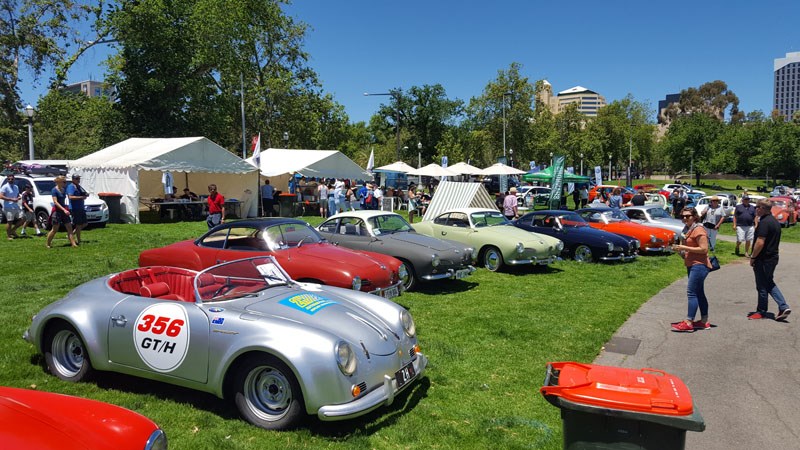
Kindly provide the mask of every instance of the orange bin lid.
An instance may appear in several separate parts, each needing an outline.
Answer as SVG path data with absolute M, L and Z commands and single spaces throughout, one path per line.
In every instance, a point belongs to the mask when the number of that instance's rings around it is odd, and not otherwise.
M 548 363 L 548 369 L 545 385 L 539 390 L 545 397 L 556 396 L 571 402 L 603 408 L 673 416 L 689 415 L 693 413 L 693 404 L 690 392 L 684 383 L 677 377 L 660 370 L 648 368 L 633 369 L 569 362 Z

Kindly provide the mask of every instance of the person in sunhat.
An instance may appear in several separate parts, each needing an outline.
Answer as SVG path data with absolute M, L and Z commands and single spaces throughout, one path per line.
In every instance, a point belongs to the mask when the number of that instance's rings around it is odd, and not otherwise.
M 715 196 L 711 197 L 709 206 L 703 213 L 700 219 L 708 234 L 709 247 L 712 252 L 715 250 L 716 238 L 719 229 L 724 221 L 726 216 L 719 197 Z

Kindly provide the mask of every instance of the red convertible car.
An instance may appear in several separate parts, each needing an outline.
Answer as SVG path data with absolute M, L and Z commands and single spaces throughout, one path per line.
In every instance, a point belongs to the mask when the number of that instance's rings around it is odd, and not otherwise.
M 675 233 L 669 230 L 642 225 L 631 221 L 625 213 L 611 208 L 588 208 L 575 211 L 592 227 L 605 231 L 635 238 L 640 241 L 639 254 L 656 253 L 668 254 L 673 252 L 671 246 L 675 239 Z
M 154 422 L 139 414 L 121 407 L 97 401 L 46 392 L 6 387 L 0 387 L 0 419 L 4 425 L 0 429 L 0 447 L 6 449 L 71 450 L 167 450 L 167 439 L 165 434 Z
M 589 192 L 588 202 L 592 202 L 597 197 L 599 193 L 602 193 L 604 199 L 608 199 L 611 196 L 614 189 L 618 188 L 621 190 L 621 194 L 624 204 L 629 203 L 634 195 L 632 191 L 626 187 L 613 185 L 595 185 Z
M 792 198 L 783 196 L 777 196 L 769 199 L 772 203 L 771 213 L 778 221 L 783 228 L 797 223 L 797 212 L 795 203 Z
M 387 298 L 392 298 L 400 295 L 403 281 L 408 275 L 401 262 L 393 257 L 371 252 L 351 250 L 330 244 L 313 228 L 306 223 L 297 219 L 274 218 L 228 222 L 213 228 L 196 240 L 187 240 L 159 248 L 143 251 L 139 256 L 139 266 L 176 266 L 199 271 L 223 262 L 263 255 L 274 256 L 293 279 L 300 282 L 309 282 L 363 291 Z

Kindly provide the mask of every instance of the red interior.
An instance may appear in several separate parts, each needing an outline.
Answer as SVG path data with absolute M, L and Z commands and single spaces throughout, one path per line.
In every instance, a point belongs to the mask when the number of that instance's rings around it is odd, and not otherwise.
M 195 302 L 194 281 L 198 272 L 187 269 L 165 266 L 152 266 L 128 270 L 112 276 L 109 280 L 109 286 L 116 291 L 137 296 L 189 302 Z M 200 279 L 199 290 L 202 298 L 208 299 L 222 287 L 229 283 L 229 277 L 206 274 Z M 251 280 L 235 278 L 235 292 L 252 292 L 263 288 L 263 283 L 257 280 Z

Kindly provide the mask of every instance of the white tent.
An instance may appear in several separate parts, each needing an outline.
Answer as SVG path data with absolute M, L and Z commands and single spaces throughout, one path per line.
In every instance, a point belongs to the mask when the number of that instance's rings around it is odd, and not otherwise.
M 165 172 L 171 172 L 178 194 L 185 187 L 200 195 L 206 194 L 208 184 L 216 184 L 220 193 L 228 200 L 237 199 L 243 202 L 242 215 L 251 216 L 256 205 L 252 200 L 258 198 L 258 193 L 252 191 L 257 188 L 258 182 L 255 169 L 239 157 L 204 137 L 189 137 L 185 138 L 131 138 L 69 163 L 70 173 L 82 174 L 82 183 L 86 189 L 95 194 L 106 192 L 121 194 L 121 218 L 127 222 L 139 223 L 139 199 L 164 197 L 162 177 Z
M 417 170 L 415 168 L 407 164 L 402 161 L 397 161 L 397 162 L 387 165 L 379 167 L 374 169 L 375 172 L 401 172 L 406 173 L 413 170 Z
M 459 174 L 437 164 L 433 163 L 428 165 L 421 168 L 412 170 L 407 173 L 408 175 L 419 176 L 444 177 L 445 176 L 456 176 Z
M 264 177 L 278 177 L 292 173 L 299 173 L 307 177 L 319 177 L 362 180 L 371 178 L 372 176 L 340 151 L 332 150 L 277 149 L 270 148 L 260 153 L 260 165 L 259 170 Z M 276 184 L 271 178 L 271 184 L 280 189 L 285 189 L 281 182 Z M 252 157 L 246 160 L 255 166 Z
M 481 174 L 486 176 L 497 175 L 519 175 L 527 173 L 522 170 L 516 169 L 501 163 L 495 163 L 495 164 L 482 170 Z
M 463 208 L 470 207 L 496 209 L 497 207 L 491 197 L 486 190 L 482 183 L 476 182 L 462 182 L 442 181 L 437 188 L 427 208 L 422 220 L 432 220 L 445 211 L 452 208 Z

